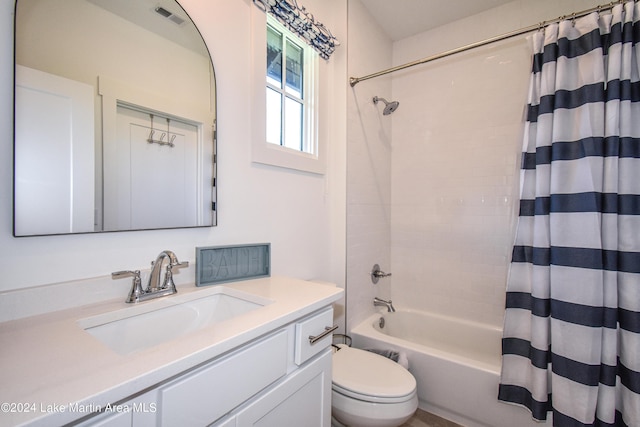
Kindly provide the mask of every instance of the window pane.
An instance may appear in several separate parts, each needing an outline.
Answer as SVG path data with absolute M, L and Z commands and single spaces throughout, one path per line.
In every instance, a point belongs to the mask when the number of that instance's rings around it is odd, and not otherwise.
M 285 141 L 284 146 L 297 150 L 302 150 L 302 104 L 289 98 L 285 98 Z
M 287 92 L 292 94 L 298 98 L 302 98 L 303 88 L 302 86 L 303 82 L 303 49 L 288 40 L 286 41 L 286 84 Z
M 282 109 L 281 94 L 271 88 L 267 88 L 266 120 L 266 134 L 267 142 L 279 145 L 281 145 L 281 125 Z
M 282 34 L 267 26 L 267 81 L 272 84 L 278 87 L 282 87 L 282 53 L 283 47 Z

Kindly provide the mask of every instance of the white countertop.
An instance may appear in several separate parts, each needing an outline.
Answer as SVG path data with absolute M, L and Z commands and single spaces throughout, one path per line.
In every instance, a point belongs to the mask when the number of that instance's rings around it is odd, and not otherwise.
M 341 288 L 285 277 L 271 277 L 206 287 L 178 286 L 178 294 L 144 302 L 137 305 L 157 304 L 161 306 L 174 303 L 198 293 L 204 297 L 220 286 L 237 290 L 270 300 L 269 304 L 229 320 L 206 327 L 165 343 L 126 355 L 117 354 L 88 333 L 78 324 L 78 320 L 116 310 L 131 309 L 136 305 L 124 303 L 125 294 L 121 299 L 0 323 L 0 426 L 30 425 L 40 426 L 60 425 L 89 414 L 74 412 L 72 408 L 104 405 L 117 402 L 206 361 L 218 356 L 299 318 L 337 301 L 343 292 Z

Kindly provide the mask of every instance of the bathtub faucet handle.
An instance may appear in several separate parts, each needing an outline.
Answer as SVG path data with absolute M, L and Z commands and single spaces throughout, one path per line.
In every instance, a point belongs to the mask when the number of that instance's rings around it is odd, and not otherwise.
M 370 272 L 372 282 L 373 284 L 377 284 L 379 279 L 381 278 L 388 277 L 392 275 L 391 273 L 386 273 L 380 270 L 379 264 L 375 264 L 372 269 L 371 274 Z

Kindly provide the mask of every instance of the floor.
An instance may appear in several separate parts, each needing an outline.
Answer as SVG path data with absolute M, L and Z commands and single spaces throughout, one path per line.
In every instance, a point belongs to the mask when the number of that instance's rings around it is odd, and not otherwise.
M 418 409 L 415 415 L 411 419 L 400 427 L 463 427 L 458 424 L 422 410 Z

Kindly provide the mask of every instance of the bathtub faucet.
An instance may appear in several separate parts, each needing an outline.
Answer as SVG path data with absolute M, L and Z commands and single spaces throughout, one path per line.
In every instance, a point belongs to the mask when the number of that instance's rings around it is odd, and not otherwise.
M 383 300 L 377 297 L 375 297 L 373 302 L 374 306 L 383 306 L 387 308 L 388 312 L 394 312 L 396 311 L 392 304 L 392 302 L 390 299 L 389 301 Z

